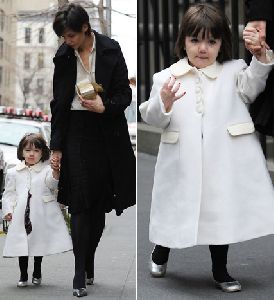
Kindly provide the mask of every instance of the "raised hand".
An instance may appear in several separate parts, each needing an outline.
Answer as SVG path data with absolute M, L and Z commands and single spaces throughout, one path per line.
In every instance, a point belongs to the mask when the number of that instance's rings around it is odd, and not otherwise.
M 176 78 L 173 76 L 171 76 L 164 84 L 160 91 L 160 95 L 162 100 L 165 107 L 166 112 L 168 112 L 170 111 L 172 107 L 174 102 L 183 97 L 186 93 L 187 92 L 181 91 L 179 92 L 180 87 L 180 83 L 176 82 Z

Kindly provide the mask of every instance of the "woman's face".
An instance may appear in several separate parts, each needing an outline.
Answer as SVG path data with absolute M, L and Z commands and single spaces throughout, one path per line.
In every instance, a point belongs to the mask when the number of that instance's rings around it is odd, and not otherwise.
M 189 62 L 193 66 L 199 69 L 207 67 L 215 62 L 219 52 L 221 45 L 221 39 L 214 39 L 211 34 L 205 34 L 204 39 L 201 31 L 197 37 L 186 36 L 185 41 L 185 48 Z
M 87 25 L 83 25 L 82 30 L 81 32 L 76 32 L 69 29 L 66 29 L 62 36 L 63 36 L 65 43 L 69 46 L 76 50 L 83 45 L 86 38 L 87 37 L 86 32 L 88 28 L 88 26 Z

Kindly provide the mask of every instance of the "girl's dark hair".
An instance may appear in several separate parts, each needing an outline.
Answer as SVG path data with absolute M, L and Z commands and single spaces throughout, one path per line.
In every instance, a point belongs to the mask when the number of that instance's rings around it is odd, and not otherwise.
M 176 42 L 175 49 L 176 54 L 180 59 L 187 56 L 185 49 L 185 40 L 186 36 L 197 37 L 200 32 L 202 32 L 202 37 L 204 38 L 210 34 L 216 39 L 221 39 L 222 43 L 217 59 L 219 63 L 232 59 L 232 41 L 231 32 L 229 28 L 229 22 L 227 18 L 223 12 L 217 7 L 213 5 L 206 3 L 201 4 L 197 4 L 190 7 L 186 12 L 181 22 L 180 27 L 179 34 Z
M 53 23 L 53 29 L 57 36 L 62 36 L 65 30 L 69 29 L 75 32 L 81 32 L 82 30 L 82 26 L 86 24 L 88 25 L 88 29 L 86 33 L 88 35 L 92 34 L 91 33 L 91 27 L 89 21 L 89 17 L 87 12 L 81 5 L 70 3 L 72 4 L 66 4 L 61 7 L 56 14 Z
M 17 158 L 22 161 L 23 159 L 24 161 L 23 153 L 23 149 L 28 145 L 34 145 L 36 149 L 37 148 L 42 150 L 42 154 L 41 161 L 43 162 L 49 159 L 50 155 L 50 150 L 47 145 L 45 140 L 42 136 L 41 134 L 33 133 L 29 133 L 31 134 L 26 134 L 21 140 L 17 149 Z

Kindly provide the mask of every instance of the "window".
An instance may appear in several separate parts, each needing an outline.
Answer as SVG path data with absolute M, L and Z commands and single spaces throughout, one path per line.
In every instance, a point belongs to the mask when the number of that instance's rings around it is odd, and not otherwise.
M 37 94 L 38 94 L 42 95 L 44 91 L 44 79 L 37 79 Z
M 0 10 L 0 28 L 2 32 L 4 30 L 5 20 L 5 14 L 3 10 Z
M 39 35 L 38 40 L 39 38 L 39 43 L 44 43 L 45 41 L 45 32 L 44 28 L 39 28 Z
M 4 50 L 4 43 L 3 38 L 0 38 L 0 59 L 3 58 Z
M 28 78 L 24 78 L 23 83 L 23 92 L 26 94 L 30 92 L 30 80 Z
M 30 53 L 25 53 L 24 60 L 24 69 L 30 69 Z
M 25 43 L 30 43 L 31 41 L 31 28 L 25 28 Z
M 40 69 L 44 67 L 44 53 L 38 53 L 38 61 L 37 66 L 38 64 L 38 69 Z
M 0 66 L 0 87 L 2 85 L 3 77 L 3 68 L 4 67 Z

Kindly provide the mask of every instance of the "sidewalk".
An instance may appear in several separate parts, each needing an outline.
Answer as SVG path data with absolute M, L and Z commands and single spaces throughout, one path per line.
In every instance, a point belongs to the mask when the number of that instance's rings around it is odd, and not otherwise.
M 136 213 L 135 206 L 126 210 L 121 216 L 117 217 L 114 212 L 107 215 L 106 227 L 100 243 L 96 253 L 95 268 L 95 281 L 94 286 L 87 286 L 88 296 L 82 299 L 135 300 L 136 298 Z M 0 235 L 0 268 L 1 272 L 0 277 L 0 298 L 8 300 L 30 300 L 79 299 L 72 296 L 72 285 L 74 262 L 73 254 L 72 252 L 44 257 L 42 265 L 42 270 L 43 278 L 42 285 L 38 287 L 34 286 L 30 283 L 28 287 L 19 289 L 15 286 L 19 278 L 19 273 L 18 262 L 16 258 L 2 258 L 2 252 L 6 235 Z M 29 278 L 31 278 L 33 267 L 33 260 L 31 257 L 29 265 Z

